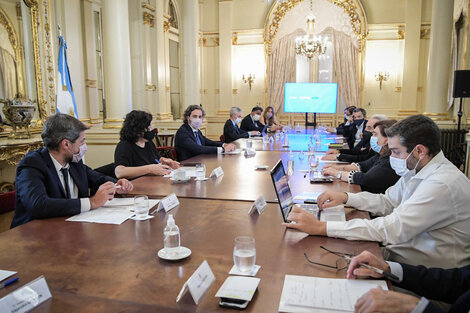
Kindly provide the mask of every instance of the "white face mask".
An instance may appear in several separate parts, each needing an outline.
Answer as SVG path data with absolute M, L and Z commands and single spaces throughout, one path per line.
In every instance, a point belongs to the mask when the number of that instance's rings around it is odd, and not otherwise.
M 272 117 L 274 115 L 270 112 L 268 112 L 267 111 L 266 116 L 268 119 Z
M 242 120 L 239 116 L 235 121 L 236 124 L 239 124 Z
M 392 168 L 396 173 L 396 174 L 400 176 L 404 176 L 410 172 L 414 173 L 411 175 L 415 175 L 416 172 L 415 172 L 418 165 L 421 159 L 422 158 L 419 159 L 414 168 L 414 169 L 410 171 L 407 167 L 407 163 L 406 162 L 407 160 L 413 152 L 415 148 L 413 148 L 413 149 L 410 153 L 405 159 L 401 159 L 390 156 L 390 164 Z
M 82 159 L 87 150 L 86 142 L 79 147 L 79 152 L 75 154 L 73 154 L 72 161 L 72 162 L 77 163 Z
M 344 117 L 345 118 L 343 119 L 348 120 L 348 116 L 345 112 Z
M 261 115 L 255 114 L 253 118 L 255 122 L 256 121 L 259 121 L 261 117 Z
M 198 129 L 199 129 L 202 124 L 202 119 L 196 118 L 192 119 L 190 119 L 190 124 L 193 128 Z

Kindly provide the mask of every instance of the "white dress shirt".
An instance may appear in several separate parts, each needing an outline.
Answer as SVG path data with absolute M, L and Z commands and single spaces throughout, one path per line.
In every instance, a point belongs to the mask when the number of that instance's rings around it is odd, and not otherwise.
M 385 246 L 383 250 L 384 258 L 393 261 L 407 263 L 413 265 L 424 265 L 428 267 L 439 267 L 446 268 L 461 267 L 470 263 L 470 183 L 466 176 L 447 160 L 441 151 L 422 169 L 414 177 L 411 172 L 401 178 L 395 185 L 388 188 L 385 194 L 375 194 L 364 192 L 354 194 L 349 192 L 347 205 L 381 216 L 371 220 L 361 219 L 355 219 L 345 222 L 327 222 L 327 236 L 344 238 L 352 240 L 365 240 L 381 242 Z
M 357 130 L 355 135 L 355 139 L 354 146 L 355 146 L 360 142 L 362 138 L 361 137 L 362 132 L 363 134 L 363 130 L 365 123 L 365 119 L 362 124 L 359 126 L 357 126 Z
M 63 168 L 69 169 L 70 165 L 68 163 L 63 167 L 50 153 L 50 156 L 57 172 L 60 182 L 65 191 L 65 183 L 63 174 L 61 170 Z M 78 197 L 78 188 L 69 173 L 68 176 L 68 182 L 70 194 L 70 198 L 73 199 L 77 199 Z M 91 207 L 89 198 L 80 198 L 81 206 L 81 212 L 85 212 L 90 210 L 90 206 Z

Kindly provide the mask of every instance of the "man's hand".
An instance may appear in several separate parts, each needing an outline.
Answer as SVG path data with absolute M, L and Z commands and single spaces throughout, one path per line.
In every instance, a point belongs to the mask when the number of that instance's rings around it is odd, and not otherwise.
M 260 132 L 258 131 L 251 131 L 249 132 L 251 136 L 260 135 Z
M 336 128 L 330 127 L 329 127 L 325 130 L 329 133 L 336 133 Z
M 326 155 L 330 155 L 331 154 L 335 155 L 339 153 L 340 153 L 340 151 L 336 149 L 329 149 L 328 151 L 327 149 Z
M 90 197 L 90 203 L 91 209 L 95 209 L 100 207 L 104 205 L 108 200 L 112 200 L 114 197 L 115 190 L 115 186 L 113 182 L 107 182 L 101 185 L 93 197 Z
M 176 169 L 180 167 L 180 163 L 171 159 L 167 158 L 161 157 L 159 161 L 161 164 L 166 165 L 172 168 L 172 169 Z
M 224 145 L 225 152 L 230 152 L 235 150 L 236 149 L 236 145 L 235 145 L 231 143 L 227 144 Z
M 169 174 L 170 174 L 170 169 L 171 169 L 168 165 L 160 164 L 151 164 L 150 167 L 149 174 L 159 176 L 163 176 Z
M 355 305 L 355 312 L 362 313 L 371 313 L 375 312 L 392 313 L 407 313 L 412 312 L 419 302 L 418 298 L 409 295 L 391 291 L 385 291 L 380 287 L 370 290 L 358 299 Z
M 336 176 L 339 172 L 336 168 L 328 167 L 327 168 L 323 167 L 322 171 L 322 175 L 325 176 L 332 176 L 336 177 Z
M 134 187 L 133 186 L 131 182 L 130 182 L 126 179 L 119 179 L 116 184 L 116 187 L 119 186 L 121 187 L 116 189 L 116 193 L 121 194 L 126 194 L 132 191 Z
M 337 154 L 329 154 L 324 156 L 320 159 L 324 160 L 328 160 L 335 161 L 337 160 L 336 155 Z
M 372 270 L 363 267 L 358 263 L 364 263 L 385 271 L 390 272 L 390 266 L 385 261 L 381 260 L 374 255 L 368 251 L 364 251 L 357 256 L 353 257 L 348 268 L 347 275 L 347 279 L 356 279 L 358 276 L 363 277 L 368 277 L 381 278 L 384 276 Z
M 327 208 L 339 205 L 344 204 L 346 203 L 348 199 L 348 195 L 344 192 L 339 192 L 328 191 L 324 192 L 319 196 L 317 200 L 318 206 L 320 209 Z
M 291 228 L 297 229 L 311 235 L 319 235 L 326 236 L 326 222 L 322 222 L 316 219 L 314 215 L 303 210 L 297 206 L 294 206 L 288 217 L 288 220 L 296 222 L 297 223 L 284 223 L 281 225 Z

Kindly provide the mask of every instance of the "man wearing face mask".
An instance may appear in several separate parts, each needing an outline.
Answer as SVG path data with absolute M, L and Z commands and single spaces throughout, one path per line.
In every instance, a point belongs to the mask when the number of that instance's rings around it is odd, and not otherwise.
M 265 129 L 265 125 L 260 122 L 261 116 L 263 110 L 260 106 L 256 106 L 252 108 L 251 114 L 249 114 L 243 119 L 241 123 L 240 128 L 241 129 L 248 132 L 249 131 L 258 131 L 261 133 L 266 130 Z
M 238 107 L 232 107 L 230 111 L 230 119 L 227 120 L 224 126 L 223 133 L 225 138 L 225 142 L 229 143 L 238 139 L 243 138 L 248 138 L 260 134 L 260 132 L 256 130 L 252 131 L 246 131 L 238 127 L 238 125 L 242 120 L 242 110 Z
M 325 192 L 318 197 L 318 205 L 322 209 L 341 204 L 345 204 L 369 212 L 377 217 L 371 220 L 357 219 L 344 222 L 320 222 L 313 215 L 296 208 L 288 218 L 298 223 L 286 226 L 299 229 L 310 234 L 342 238 L 353 240 L 367 240 L 380 242 L 384 247 L 382 251 L 386 260 L 407 263 L 413 265 L 421 265 L 446 268 L 461 267 L 470 263 L 470 183 L 465 175 L 446 159 L 440 147 L 441 134 L 437 125 L 430 119 L 422 115 L 415 115 L 402 120 L 386 130 L 390 152 L 390 164 L 397 174 L 402 176 L 395 185 L 387 189 L 385 194 L 330 192 Z
M 199 129 L 202 124 L 205 113 L 202 107 L 198 105 L 191 105 L 185 110 L 183 119 L 184 123 L 178 130 L 175 136 L 175 147 L 179 161 L 183 161 L 192 157 L 202 154 L 215 154 L 233 151 L 236 147 L 232 144 L 226 144 L 221 142 L 213 141 L 205 137 Z
M 353 123 L 349 127 L 345 127 L 343 131 L 343 135 L 347 140 L 348 145 L 350 149 L 354 149 L 360 143 L 363 136 L 363 132 L 367 123 L 366 116 L 366 110 L 361 108 L 356 108 L 353 112 Z M 366 140 L 370 139 L 370 135 L 368 139 Z M 365 133 L 368 135 L 370 134 Z
M 131 183 L 125 179 L 117 180 L 94 171 L 84 164 L 82 158 L 86 151 L 85 132 L 88 128 L 81 122 L 72 116 L 59 113 L 49 117 L 46 121 L 41 135 L 45 147 L 28 153 L 20 162 L 16 170 L 15 189 L 15 212 L 11 227 L 15 227 L 26 223 L 34 219 L 39 219 L 74 215 L 101 207 L 108 200 L 112 200 L 115 193 L 129 193 L 133 188 Z M 98 191 L 93 194 L 89 194 L 89 189 Z

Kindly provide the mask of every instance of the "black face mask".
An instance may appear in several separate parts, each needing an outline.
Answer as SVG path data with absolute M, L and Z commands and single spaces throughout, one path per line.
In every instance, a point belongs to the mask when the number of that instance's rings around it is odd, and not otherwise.
M 372 133 L 368 131 L 364 130 L 362 134 L 363 136 L 362 138 L 367 141 L 370 141 L 371 136 L 372 138 Z
M 143 137 L 145 139 L 149 141 L 152 141 L 155 137 L 155 130 L 150 130 L 152 131 L 148 131 L 144 132 Z
M 364 119 L 356 119 L 355 121 L 354 119 L 354 123 L 356 126 L 360 126 L 364 121 Z

